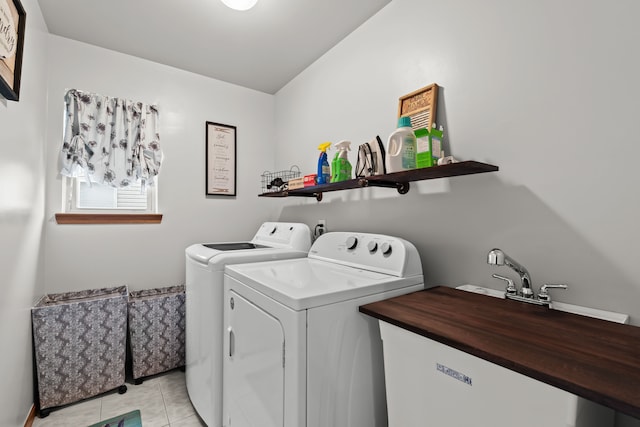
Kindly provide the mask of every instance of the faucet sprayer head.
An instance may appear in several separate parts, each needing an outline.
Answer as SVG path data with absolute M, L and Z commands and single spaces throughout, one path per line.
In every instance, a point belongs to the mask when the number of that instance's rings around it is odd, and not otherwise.
M 489 252 L 487 258 L 487 263 L 491 265 L 496 265 L 501 266 L 505 264 L 505 255 L 503 251 L 497 248 L 495 248 L 490 251 Z
M 531 278 L 526 268 L 513 259 L 506 255 L 501 249 L 496 248 L 489 251 L 487 258 L 487 263 L 491 265 L 501 266 L 505 265 L 511 268 L 519 274 L 522 282 L 521 294 L 527 298 L 533 297 L 533 291 L 531 288 Z

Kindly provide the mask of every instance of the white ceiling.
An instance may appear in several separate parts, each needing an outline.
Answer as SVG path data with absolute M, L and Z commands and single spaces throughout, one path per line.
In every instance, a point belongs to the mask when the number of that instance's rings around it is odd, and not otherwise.
M 260 0 L 254 8 L 245 12 L 238 12 L 228 8 L 219 0 L 38 0 L 49 31 L 53 34 L 139 57 L 271 94 L 275 93 L 298 74 L 392 0 Z

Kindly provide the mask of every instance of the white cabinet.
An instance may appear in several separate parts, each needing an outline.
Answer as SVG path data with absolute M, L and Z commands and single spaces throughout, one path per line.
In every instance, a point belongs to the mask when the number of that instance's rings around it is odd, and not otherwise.
M 389 427 L 445 426 L 450 427 L 490 426 L 495 427 L 602 427 L 613 426 L 615 411 L 479 358 L 385 322 L 380 321 L 380 328 L 383 344 Z

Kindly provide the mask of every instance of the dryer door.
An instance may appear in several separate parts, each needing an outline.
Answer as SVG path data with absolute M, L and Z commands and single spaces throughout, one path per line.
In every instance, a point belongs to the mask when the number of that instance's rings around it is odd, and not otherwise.
M 282 326 L 277 319 L 248 300 L 231 290 L 226 301 L 227 325 L 224 362 L 224 394 L 226 414 L 225 418 L 226 426 L 239 427 L 283 427 L 284 414 L 284 369 L 283 365 L 284 347 L 284 334 Z

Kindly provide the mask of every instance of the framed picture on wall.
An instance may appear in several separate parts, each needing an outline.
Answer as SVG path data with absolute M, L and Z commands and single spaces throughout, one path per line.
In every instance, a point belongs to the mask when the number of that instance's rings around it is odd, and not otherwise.
M 236 127 L 234 126 L 211 122 L 206 122 L 206 195 L 236 196 Z
M 436 114 L 438 87 L 436 83 L 429 85 L 403 96 L 399 98 L 398 117 L 407 116 L 411 118 L 412 127 L 415 131 L 420 128 L 424 128 L 431 130 L 432 125 L 435 120 Z
M 0 94 L 8 100 L 15 101 L 19 100 L 25 28 L 26 13 L 22 5 L 19 0 L 0 0 Z

